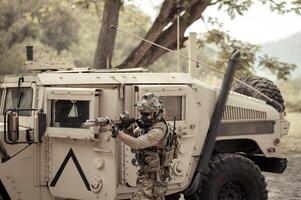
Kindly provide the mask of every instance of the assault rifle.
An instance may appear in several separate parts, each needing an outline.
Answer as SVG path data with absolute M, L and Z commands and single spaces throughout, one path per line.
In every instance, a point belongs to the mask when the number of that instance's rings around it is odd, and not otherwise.
M 125 111 L 119 115 L 119 120 L 113 120 L 108 117 L 102 117 L 94 119 L 90 119 L 86 121 L 86 122 L 82 124 L 82 127 L 86 128 L 87 127 L 91 127 L 95 126 L 100 127 L 107 127 L 109 130 L 112 126 L 116 126 L 119 130 L 123 130 L 128 128 L 131 125 L 137 121 L 135 118 L 131 117 L 127 111 Z
M 173 122 L 173 126 L 172 130 L 168 131 L 166 146 L 167 151 L 168 150 L 172 149 L 174 144 L 175 140 L 177 140 L 176 129 L 176 118 L 175 116 Z M 170 126 L 169 128 L 171 128 Z

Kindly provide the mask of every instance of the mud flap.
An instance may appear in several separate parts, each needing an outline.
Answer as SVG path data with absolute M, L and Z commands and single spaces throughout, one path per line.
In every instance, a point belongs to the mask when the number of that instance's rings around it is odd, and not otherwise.
M 276 173 L 280 174 L 284 172 L 287 166 L 287 159 L 285 158 L 278 158 L 270 157 L 272 158 L 261 156 L 247 156 L 247 157 L 258 165 L 261 170 L 265 172 Z

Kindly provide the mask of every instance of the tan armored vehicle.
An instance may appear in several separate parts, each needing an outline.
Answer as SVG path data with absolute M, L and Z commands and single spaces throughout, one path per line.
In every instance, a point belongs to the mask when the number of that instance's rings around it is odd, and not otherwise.
M 172 125 L 175 116 L 179 146 L 179 157 L 173 160 L 167 199 L 175 199 L 178 193 L 183 193 L 186 199 L 216 200 L 237 199 L 257 200 L 267 199 L 266 183 L 260 171 L 282 173 L 286 167 L 286 159 L 280 157 L 280 137 L 288 133 L 289 123 L 285 118 L 283 103 L 279 92 L 272 83 L 264 79 L 250 78 L 245 81 L 258 88 L 261 92 L 274 99 L 267 102 L 247 95 L 255 96 L 243 85 L 236 84 L 233 89 L 246 95 L 228 91 L 234 74 L 230 67 L 234 66 L 238 55 L 233 55 L 221 89 L 211 87 L 185 73 L 152 73 L 141 69 L 102 71 L 83 69 L 58 69 L 65 67 L 56 64 L 42 65 L 29 61 L 26 66 L 31 66 L 32 72 L 28 74 L 4 76 L 0 85 L 0 107 L 2 131 L 0 137 L 0 152 L 2 163 L 0 163 L 0 199 L 46 200 L 51 199 L 82 199 L 99 200 L 128 199 L 136 189 L 137 165 L 132 149 L 112 138 L 110 131 L 102 131 L 97 127 L 85 128 L 81 125 L 91 118 L 107 117 L 118 120 L 120 112 L 127 111 L 135 118 L 139 117 L 134 104 L 146 93 L 154 93 L 163 99 L 165 111 L 164 119 Z

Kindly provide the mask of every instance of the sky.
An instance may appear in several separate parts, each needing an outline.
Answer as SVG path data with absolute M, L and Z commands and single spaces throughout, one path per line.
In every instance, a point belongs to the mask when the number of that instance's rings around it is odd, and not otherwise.
M 216 7 L 210 7 L 205 10 L 204 15 L 205 18 L 210 16 L 218 18 L 222 22 L 224 23 L 223 30 L 227 32 L 232 36 L 237 39 L 254 44 L 262 44 L 268 42 L 279 40 L 294 34 L 294 33 L 301 32 L 301 16 L 294 14 L 279 15 L 279 14 L 270 11 L 268 7 L 263 5 L 259 3 L 255 3 L 251 8 L 244 16 L 238 16 L 232 20 L 230 18 L 226 13 L 221 10 L 218 11 Z M 161 0 L 150 0 L 146 1 L 136 0 L 131 1 L 154 20 L 156 16 L 158 11 L 156 8 L 160 7 Z M 197 20 L 185 33 L 192 32 L 203 33 L 207 31 L 206 25 L 201 20 Z M 207 25 L 209 29 L 214 28 Z

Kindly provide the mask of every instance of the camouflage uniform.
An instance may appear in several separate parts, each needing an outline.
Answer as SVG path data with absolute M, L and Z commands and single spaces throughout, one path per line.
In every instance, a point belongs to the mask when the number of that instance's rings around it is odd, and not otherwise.
M 136 158 L 140 166 L 137 182 L 138 187 L 139 191 L 134 194 L 131 199 L 134 200 L 164 200 L 164 194 L 166 193 L 168 184 L 169 176 L 169 166 L 165 166 L 162 162 L 162 156 L 166 142 L 166 136 L 167 128 L 166 124 L 161 120 L 159 115 L 163 110 L 160 102 L 157 96 L 150 94 L 146 94 L 143 98 L 137 105 L 138 109 L 141 113 L 145 112 L 149 113 L 154 116 L 151 120 L 151 125 L 146 128 L 137 127 L 133 133 L 135 137 L 130 136 L 122 131 L 118 133 L 118 138 L 123 142 L 131 147 L 131 148 L 136 150 Z

